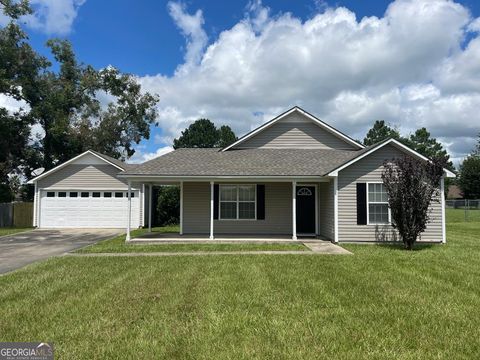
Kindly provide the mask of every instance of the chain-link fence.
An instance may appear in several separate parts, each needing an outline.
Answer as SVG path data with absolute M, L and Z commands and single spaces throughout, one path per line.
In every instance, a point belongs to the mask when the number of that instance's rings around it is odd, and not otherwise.
M 471 200 L 463 199 L 461 200 L 446 200 L 446 218 L 447 222 L 459 222 L 476 221 L 480 222 L 480 200 Z

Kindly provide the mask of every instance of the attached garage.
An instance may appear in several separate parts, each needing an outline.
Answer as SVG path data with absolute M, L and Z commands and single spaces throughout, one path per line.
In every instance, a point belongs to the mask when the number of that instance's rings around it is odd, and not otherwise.
M 34 215 L 34 226 L 42 228 L 126 228 L 128 219 L 128 185 L 125 180 L 120 179 L 116 176 L 130 165 L 93 151 L 88 151 L 73 159 L 39 176 L 31 181 L 35 186 Z M 143 213 L 142 208 L 144 203 L 142 188 L 132 186 L 131 193 L 131 228 L 137 228 L 143 226 Z
M 46 228 L 122 228 L 126 226 L 127 222 L 127 209 L 128 193 L 125 191 L 92 191 L 88 190 L 62 191 L 55 191 L 41 190 L 40 226 Z M 132 197 L 132 214 L 138 214 L 140 205 L 139 196 L 139 191 L 131 191 Z M 136 228 L 140 227 L 139 216 L 132 218 L 131 228 Z

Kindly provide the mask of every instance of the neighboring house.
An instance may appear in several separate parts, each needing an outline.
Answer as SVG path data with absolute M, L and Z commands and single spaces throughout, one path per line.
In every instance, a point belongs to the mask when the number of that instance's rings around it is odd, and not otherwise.
M 335 242 L 348 241 L 382 241 L 395 240 L 396 236 L 390 224 L 391 217 L 381 176 L 384 161 L 405 155 L 428 161 L 425 157 L 393 139 L 366 147 L 298 107 L 294 107 L 247 134 L 225 149 L 202 149 L 198 148 L 180 149 L 138 165 L 128 165 L 90 150 L 30 181 L 36 184 L 35 199 L 36 215 L 34 225 L 41 227 L 96 227 L 126 226 L 129 235 L 130 229 L 149 224 L 152 185 L 180 185 L 181 192 L 180 234 L 203 234 L 213 239 L 220 234 L 289 235 L 295 240 L 298 236 L 318 236 Z M 445 242 L 444 200 L 443 196 L 431 205 L 431 220 L 420 241 Z M 132 189 L 131 211 L 128 211 L 128 188 Z M 455 175 L 446 169 L 445 176 L 450 177 Z M 443 178 L 440 186 L 443 194 Z M 117 198 L 117 192 L 123 196 Z
M 463 194 L 460 188 L 456 185 L 450 185 L 448 188 L 447 199 L 450 200 L 456 200 L 463 199 Z

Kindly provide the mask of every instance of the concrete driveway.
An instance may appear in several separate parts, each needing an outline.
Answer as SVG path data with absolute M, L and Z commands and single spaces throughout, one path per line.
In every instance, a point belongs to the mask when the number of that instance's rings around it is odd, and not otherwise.
M 124 229 L 42 229 L 0 237 L 0 274 L 5 273 L 24 266 L 28 264 L 70 251 L 106 239 L 116 236 L 124 232 Z

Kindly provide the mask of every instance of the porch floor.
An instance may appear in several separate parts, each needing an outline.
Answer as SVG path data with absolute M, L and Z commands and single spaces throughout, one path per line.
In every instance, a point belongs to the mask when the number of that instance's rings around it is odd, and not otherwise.
M 296 241 L 292 239 L 291 235 L 247 235 L 237 234 L 233 235 L 229 234 L 219 234 L 215 236 L 214 240 L 210 240 L 208 234 L 187 234 L 181 235 L 177 233 L 165 233 L 151 232 L 131 239 L 128 243 L 135 244 L 149 244 L 170 243 L 174 243 L 178 244 L 183 243 L 236 243 L 240 242 L 245 243 L 319 243 L 331 242 L 329 240 L 318 237 L 300 237 L 300 235 Z

